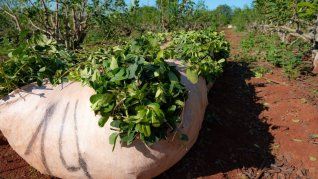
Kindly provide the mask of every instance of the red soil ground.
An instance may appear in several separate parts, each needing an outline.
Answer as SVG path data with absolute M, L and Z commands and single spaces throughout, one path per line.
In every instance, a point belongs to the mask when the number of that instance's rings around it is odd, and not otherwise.
M 225 69 L 224 75 L 217 80 L 209 95 L 209 105 L 206 112 L 206 119 L 201 130 L 200 135 L 196 143 L 186 156 L 173 167 L 158 177 L 159 178 L 266 178 L 318 178 L 318 123 L 318 76 L 307 76 L 297 80 L 290 81 L 285 77 L 280 69 L 274 68 L 263 62 L 257 65 L 265 65 L 271 68 L 272 73 L 260 78 L 253 77 L 249 65 L 230 59 Z M 48 176 L 42 175 L 31 167 L 12 150 L 0 132 L 0 178 L 49 178 Z M 230 30 L 226 30 L 226 36 L 232 44 L 232 54 L 238 53 L 238 47 L 242 34 L 235 33 Z

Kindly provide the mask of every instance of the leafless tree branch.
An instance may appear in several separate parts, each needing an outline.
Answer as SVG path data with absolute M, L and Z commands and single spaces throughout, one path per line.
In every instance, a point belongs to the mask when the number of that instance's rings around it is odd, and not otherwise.
M 17 29 L 20 33 L 21 31 L 21 26 L 18 18 L 16 14 L 14 14 L 12 10 L 8 4 L 6 4 L 6 6 L 9 10 L 10 11 L 5 10 L 6 9 L 1 8 L 0 9 L 4 10 L 3 11 L 4 12 L 10 16 L 14 21 Z

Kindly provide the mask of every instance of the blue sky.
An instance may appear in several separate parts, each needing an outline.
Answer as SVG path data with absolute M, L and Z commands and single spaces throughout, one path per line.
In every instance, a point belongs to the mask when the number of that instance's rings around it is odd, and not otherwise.
M 232 7 L 241 7 L 241 8 L 245 6 L 246 5 L 252 6 L 251 5 L 253 1 L 254 0 L 205 0 L 206 4 L 209 8 L 209 9 L 213 9 L 217 7 L 219 5 L 226 4 Z
M 209 9 L 214 9 L 219 5 L 226 4 L 232 7 L 244 7 L 244 5 L 248 5 L 250 6 L 253 0 L 205 0 L 205 2 Z M 157 0 L 140 0 L 140 4 L 143 5 L 147 5 L 154 6 L 156 1 Z M 125 0 L 128 1 L 128 5 L 129 4 L 131 0 Z M 199 0 L 193 0 L 196 2 Z

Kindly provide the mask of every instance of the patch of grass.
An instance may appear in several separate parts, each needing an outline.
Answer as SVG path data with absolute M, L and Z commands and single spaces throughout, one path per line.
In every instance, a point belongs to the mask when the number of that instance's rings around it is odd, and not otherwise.
M 271 70 L 265 67 L 260 67 L 262 66 L 258 67 L 257 67 L 253 69 L 252 70 L 253 73 L 256 78 L 260 78 L 264 76 L 266 74 L 271 72 Z
M 314 89 L 313 91 L 312 89 L 312 94 L 316 97 L 318 97 L 318 89 Z
M 310 49 L 310 45 L 309 44 L 298 39 L 293 42 L 289 44 L 283 43 L 281 41 L 277 35 L 270 35 L 255 33 L 250 33 L 246 38 L 242 40 L 240 48 L 241 53 L 235 59 L 239 61 L 243 61 L 249 63 L 257 61 L 267 61 L 271 63 L 271 64 L 275 66 L 283 69 L 284 73 L 288 78 L 293 79 L 299 77 L 301 73 L 305 68 L 303 69 L 304 63 L 302 63 L 302 59 Z M 260 76 L 261 74 L 256 73 Z

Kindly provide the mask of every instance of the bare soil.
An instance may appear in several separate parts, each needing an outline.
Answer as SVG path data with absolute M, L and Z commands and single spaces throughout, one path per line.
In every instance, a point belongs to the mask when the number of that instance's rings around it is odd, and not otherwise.
M 264 62 L 260 61 L 258 65 L 264 65 L 271 68 L 272 73 L 260 78 L 253 77 L 249 64 L 230 59 L 226 66 L 224 74 L 217 80 L 209 95 L 209 105 L 206 111 L 206 117 L 197 142 L 183 159 L 170 169 L 156 178 L 266 178 L 318 178 L 318 125 L 318 88 L 318 76 L 304 76 L 296 80 L 290 80 L 286 78 L 280 69 L 275 68 Z M 0 178 L 49 178 L 48 176 L 42 175 L 30 166 L 12 150 L 0 132 Z M 236 33 L 231 30 L 225 30 L 226 36 L 231 42 L 233 55 L 237 53 L 242 34 Z

